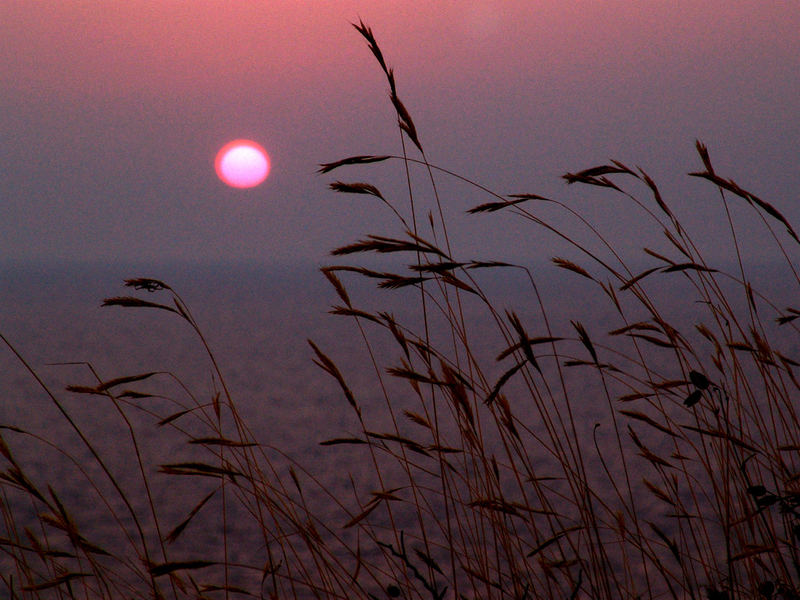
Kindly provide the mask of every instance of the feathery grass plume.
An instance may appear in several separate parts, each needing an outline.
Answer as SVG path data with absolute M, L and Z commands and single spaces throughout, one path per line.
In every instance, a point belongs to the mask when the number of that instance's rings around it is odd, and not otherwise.
M 165 539 L 170 544 L 174 543 L 181 535 L 189 524 L 200 511 L 208 502 L 211 498 L 217 494 L 217 489 L 208 494 L 194 506 L 186 517 L 168 533 Z
M 386 155 L 380 155 L 376 156 L 368 155 L 360 155 L 358 156 L 354 156 L 328 163 L 322 163 L 317 172 L 321 174 L 325 174 L 346 165 L 359 165 L 385 161 L 393 157 Z
M 329 311 L 330 314 L 344 316 L 350 316 L 364 319 L 383 326 L 383 321 L 378 317 L 362 310 L 347 307 L 335 306 Z
M 629 417 L 643 422 L 672 437 L 678 437 L 679 434 L 668 427 L 657 422 L 653 419 L 645 414 L 638 411 L 628 410 L 619 410 L 619 413 Z
M 347 183 L 336 181 L 329 184 L 329 188 L 334 191 L 342 193 L 363 194 L 375 196 L 385 201 L 385 199 L 378 189 L 374 186 L 370 184 L 361 182 Z
M 594 280 L 592 276 L 583 268 L 573 262 L 563 258 L 559 257 L 552 257 L 552 262 L 561 268 L 572 271 L 582 276 L 591 280 Z
M 497 398 L 502 388 L 511 378 L 515 374 L 526 364 L 522 362 L 516 364 L 502 374 L 492 389 L 489 395 L 484 400 L 485 405 L 491 405 Z
M 133 278 L 124 280 L 125 287 L 132 287 L 136 289 L 143 290 L 150 292 L 155 292 L 161 290 L 167 290 L 172 291 L 171 287 L 162 281 L 150 278 Z
M 511 200 L 508 200 L 489 202 L 481 204 L 472 208 L 467 211 L 470 214 L 474 214 L 484 212 L 492 212 L 519 205 L 525 202 L 536 199 L 546 200 L 546 198 L 532 194 L 516 194 L 510 196 Z
M 589 352 L 594 362 L 598 364 L 598 357 L 594 345 L 590 339 L 588 334 L 582 323 L 577 321 L 571 321 L 573 328 L 577 331 L 580 341 Z
M 375 38 L 371 28 L 364 24 L 363 20 L 359 20 L 359 24 L 352 24 L 355 29 L 367 40 L 368 46 L 384 73 L 386 74 L 391 86 L 391 92 L 394 93 L 394 81 L 391 75 L 391 70 L 389 69 Z
M 587 169 L 576 173 L 566 173 L 561 177 L 566 180 L 568 184 L 581 183 L 602 187 L 610 188 L 622 192 L 620 188 L 605 176 L 606 174 L 621 173 L 628 172 L 620 168 L 608 165 L 604 165 Z
M 155 375 L 162 374 L 165 372 L 159 371 L 149 372 L 140 374 L 115 378 L 106 381 L 99 384 L 96 389 L 102 392 L 117 386 L 140 381 L 153 377 Z
M 443 274 L 458 268 L 464 267 L 467 263 L 450 261 L 442 261 L 444 262 L 417 264 L 408 265 L 410 270 L 421 272 Z
M 332 439 L 323 441 L 318 443 L 323 446 L 345 444 L 367 444 L 367 441 L 359 438 L 334 438 Z
M 234 483 L 237 477 L 243 477 L 243 473 L 234 469 L 227 467 L 220 467 L 203 463 L 195 462 L 180 463 L 164 464 L 160 466 L 159 472 L 170 475 L 179 475 L 200 476 L 218 478 L 228 476 Z
M 386 278 L 378 284 L 378 287 L 382 289 L 397 289 L 410 286 L 416 286 L 422 283 L 422 282 L 430 280 L 432 278 L 421 276 L 415 276 L 409 277 L 397 275 L 386 274 Z
M 673 264 L 668 267 L 661 268 L 661 272 L 665 273 L 669 273 L 690 270 L 709 272 L 717 272 L 717 270 L 706 266 L 694 263 L 682 263 L 678 264 Z
M 422 147 L 419 141 L 416 129 L 408 111 L 398 97 L 393 70 L 387 66 L 381 50 L 371 29 L 360 20 L 358 24 L 353 24 L 353 27 L 368 41 L 368 46 L 387 78 L 390 88 L 389 95 L 392 103 L 396 111 L 400 128 L 407 134 L 414 145 L 422 152 Z
M 27 592 L 39 592 L 64 585 L 68 585 L 72 581 L 79 578 L 92 577 L 94 573 L 84 572 L 68 572 L 60 575 L 52 579 L 37 584 L 27 585 L 23 585 L 21 589 Z
M 348 402 L 355 411 L 360 412 L 354 396 L 335 363 L 316 346 L 313 341 L 307 340 L 317 358 L 313 361 L 335 379 L 339 384 Z
M 431 429 L 430 422 L 424 417 L 418 414 L 408 410 L 403 410 L 404 413 L 408 419 L 417 424 L 427 429 Z
M 191 570 L 195 570 L 205 568 L 212 566 L 217 563 L 212 561 L 200 560 L 194 560 L 192 561 L 178 561 L 152 565 L 149 567 L 150 573 L 157 577 L 170 574 L 176 571 Z
M 619 291 L 624 291 L 632 287 L 642 279 L 655 272 L 660 271 L 663 267 L 652 267 L 640 273 L 626 281 L 623 285 L 619 287 Z
M 131 308 L 154 308 L 175 313 L 179 312 L 177 310 L 169 306 L 140 299 L 141 298 L 131 297 L 127 297 L 113 297 L 104 299 L 102 303 L 102 307 L 111 306 L 119 306 Z
M 334 288 L 341 300 L 349 307 L 351 307 L 350 299 L 345 287 L 335 273 L 335 269 L 328 267 L 322 267 L 320 270 L 329 282 Z
M 675 216 L 666 204 L 654 180 L 643 170 L 639 169 L 641 177 L 640 177 L 650 189 L 657 204 L 662 211 L 669 217 L 674 220 Z
M 720 189 L 729 191 L 745 200 L 750 204 L 756 206 L 785 226 L 788 234 L 797 242 L 800 243 L 800 239 L 787 219 L 776 209 L 770 204 L 738 186 L 733 180 L 720 178 L 712 169 L 707 149 L 703 144 L 698 141 L 696 145 L 705 167 L 705 171 L 688 173 L 691 176 L 707 179 L 719 187 Z
M 417 238 L 413 241 L 401 240 L 383 236 L 369 235 L 368 238 L 355 243 L 340 247 L 331 251 L 332 255 L 339 256 L 356 253 L 367 252 L 387 253 L 402 252 L 418 252 L 424 254 L 432 254 L 449 260 L 447 254 L 432 244 L 421 239 Z
M 195 444 L 209 446 L 243 447 L 257 446 L 258 444 L 254 442 L 248 442 L 230 439 L 222 437 L 202 437 L 188 440 L 188 444 Z

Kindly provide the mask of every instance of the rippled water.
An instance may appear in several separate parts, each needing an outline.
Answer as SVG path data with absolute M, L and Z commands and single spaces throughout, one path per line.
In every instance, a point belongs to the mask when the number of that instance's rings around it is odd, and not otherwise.
M 42 482 L 54 482 L 54 491 L 68 503 L 78 520 L 108 543 L 124 544 L 111 512 L 131 531 L 131 522 L 107 478 L 76 430 L 84 435 L 132 500 L 146 527 L 152 526 L 135 455 L 137 447 L 153 485 L 154 503 L 163 508 L 161 529 L 173 527 L 211 487 L 187 477 L 183 487 L 157 473 L 158 465 L 196 459 L 198 451 L 168 427 L 158 427 L 158 420 L 196 402 L 207 405 L 222 388 L 199 338 L 177 315 L 154 309 L 100 308 L 102 298 L 134 293 L 121 285 L 123 277 L 154 277 L 168 282 L 185 300 L 206 337 L 231 394 L 253 434 L 284 479 L 289 467 L 287 455 L 309 469 L 342 501 L 350 496 L 350 476 L 363 483 L 373 477 L 365 454 L 348 447 L 320 447 L 320 440 L 358 434 L 359 424 L 335 381 L 313 363 L 314 354 L 305 339 L 310 338 L 341 367 L 373 431 L 391 431 L 372 361 L 354 321 L 326 314 L 340 299 L 314 267 L 264 268 L 237 265 L 224 267 L 172 266 L 159 268 L 63 266 L 4 267 L 0 287 L 0 330 L 41 380 L 41 385 L 8 347 L 0 348 L 0 425 L 22 428 L 2 432 L 18 460 Z M 596 291 L 580 277 L 536 276 L 545 299 L 556 335 L 574 334 L 569 319 L 581 319 L 590 331 L 615 326 L 608 309 L 596 305 Z M 504 345 L 488 312 L 468 294 L 462 304 L 473 347 L 495 379 L 507 368 L 492 362 Z M 515 276 L 486 279 L 495 307 L 513 306 L 534 334 L 542 335 L 545 328 L 525 279 Z M 153 371 L 167 372 L 129 386 L 157 397 L 132 399 L 121 414 L 104 396 L 68 393 L 66 385 L 96 386 L 95 374 L 102 380 Z M 387 309 L 421 327 L 414 290 L 381 291 L 359 284 L 350 291 L 355 305 L 368 310 Z M 229 560 L 258 564 L 265 550 L 244 513 L 233 512 L 226 526 L 233 543 Z M 587 400 L 578 404 L 579 436 L 590 436 L 594 424 L 607 418 L 606 408 L 589 384 L 576 380 L 570 392 Z M 219 559 L 220 523 L 205 522 L 203 527 L 192 526 L 192 545 L 180 550 L 189 554 L 201 547 L 203 556 Z M 383 367 L 399 364 L 402 354 L 391 337 L 364 324 Z M 388 382 L 395 407 L 415 409 L 406 382 Z M 309 492 L 309 501 L 336 519 L 343 518 L 330 498 L 318 492 Z M 675 318 L 690 325 L 695 308 L 676 304 Z M 46 386 L 74 421 L 71 425 L 42 386 Z M 136 293 L 140 297 L 168 303 L 168 295 Z M 446 335 L 432 327 L 430 335 L 446 344 Z M 205 433 L 186 419 L 189 432 L 202 437 Z M 129 421 L 135 431 L 136 448 L 127 425 Z

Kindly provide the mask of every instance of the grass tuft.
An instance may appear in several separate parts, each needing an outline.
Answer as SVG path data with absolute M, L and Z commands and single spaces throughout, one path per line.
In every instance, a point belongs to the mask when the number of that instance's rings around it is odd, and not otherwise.
M 406 173 L 407 206 L 397 206 L 367 181 L 329 183 L 334 192 L 372 196 L 391 208 L 394 221 L 386 234 L 368 234 L 331 252 L 341 263 L 321 268 L 341 304 L 331 308 L 334 318 L 350 320 L 368 356 L 376 387 L 363 392 L 317 343 L 309 339 L 311 360 L 331 381 L 331 394 L 345 398 L 326 410 L 349 412 L 352 431 L 334 425 L 314 447 L 324 454 L 305 463 L 270 445 L 243 419 L 208 343 L 185 301 L 167 283 L 151 278 L 127 279 L 124 285 L 148 296 L 107 297 L 102 306 L 167 311 L 186 323 L 208 355 L 215 386 L 202 397 L 169 372 L 152 371 L 103 379 L 87 364 L 92 380 L 68 386 L 73 400 L 107 399 L 98 410 L 113 411 L 130 439 L 121 473 L 80 426 L 82 406 L 64 402 L 0 333 L 1 338 L 76 435 L 79 447 L 5 422 L 0 430 L 0 543 L 3 591 L 8 598 L 186 598 L 477 599 L 800 598 L 800 422 L 796 310 L 760 291 L 742 244 L 748 234 L 771 240 L 787 286 L 800 283 L 791 252 L 799 237 L 777 208 L 714 171 L 708 147 L 696 142 L 702 170 L 690 174 L 716 190 L 727 239 L 693 238 L 646 172 L 614 162 L 565 174 L 566 183 L 616 194 L 642 215 L 640 252 L 624 251 L 571 205 L 533 193 L 505 196 L 427 161 L 409 110 L 398 96 L 397 83 L 372 30 L 361 22 L 354 25 L 385 75 L 403 146 L 400 155 L 358 155 L 320 165 L 319 173 L 387 161 Z M 539 273 L 501 260 L 462 257 L 447 235 L 447 219 L 436 183 L 439 177 L 456 178 L 488 196 L 464 217 L 497 228 L 497 218 L 521 219 L 537 235 L 553 236 L 553 271 L 580 283 L 581 297 L 544 294 Z M 65 457 L 82 479 L 81 497 L 65 501 L 59 474 L 40 469 L 16 450 L 34 445 L 48 457 Z M 140 432 L 128 416 L 147 413 L 178 450 L 148 463 Z M 497 271 L 512 273 L 526 293 L 519 306 L 505 306 L 506 289 L 491 289 Z M 543 219 L 530 208 L 542 202 L 578 220 L 582 234 Z M 405 264 L 385 273 L 353 263 L 368 253 L 388 254 Z M 743 198 L 764 230 L 734 222 L 728 204 Z M 367 308 L 349 286 L 355 278 L 375 288 L 381 309 Z M 709 263 L 702 254 L 730 242 L 734 267 Z M 411 168 L 423 168 L 428 180 L 412 184 Z M 164 392 L 178 380 L 181 394 Z

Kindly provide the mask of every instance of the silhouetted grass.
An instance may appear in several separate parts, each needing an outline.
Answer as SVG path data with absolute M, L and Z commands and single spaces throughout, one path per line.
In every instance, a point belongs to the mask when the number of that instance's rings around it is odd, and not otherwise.
M 126 415 L 146 409 L 139 384 L 174 380 L 169 373 L 145 372 L 70 386 L 67 393 L 102 397 L 123 423 L 133 450 L 129 468 L 141 484 L 135 498 L 57 396 L 19 356 L 85 446 L 77 466 L 84 475 L 94 518 L 116 525 L 122 542 L 107 548 L 82 529 L 59 493 L 59 480 L 40 481 L 17 459 L 12 438 L 37 436 L 5 423 L 0 440 L 3 530 L 0 547 L 12 569 L 1 574 L 8 598 L 117 598 L 312 597 L 325 598 L 800 598 L 800 425 L 798 402 L 797 308 L 776 306 L 752 284 L 747 257 L 740 251 L 743 232 L 730 217 L 728 203 L 745 202 L 785 266 L 786 285 L 800 284 L 792 258 L 798 239 L 791 225 L 775 207 L 714 170 L 705 145 L 696 143 L 702 170 L 690 174 L 715 186 L 735 251 L 733 273 L 703 258 L 718 240 L 692 238 L 648 174 L 615 161 L 564 175 L 566 182 L 619 193 L 667 242 L 669 251 L 653 251 L 656 240 L 641 239 L 641 254 L 629 257 L 570 205 L 532 192 L 503 196 L 429 163 L 413 120 L 398 96 L 396 81 L 369 27 L 356 25 L 385 74 L 404 143 L 401 155 L 357 156 L 321 165 L 320 173 L 395 162 L 406 171 L 420 165 L 429 178 L 431 205 L 424 207 L 409 179 L 407 204 L 401 207 L 366 181 L 330 183 L 334 192 L 368 195 L 392 208 L 394 233 L 371 234 L 333 250 L 336 263 L 321 269 L 339 299 L 331 313 L 353 321 L 375 372 L 382 413 L 371 400 L 369 412 L 328 350 L 310 340 L 312 361 L 328 375 L 358 424 L 357 432 L 331 431 L 321 446 L 348 459 L 334 463 L 343 484 L 331 490 L 329 475 L 296 463 L 268 444 L 243 421 L 213 355 L 187 304 L 167 283 L 142 277 L 125 283 L 140 294 L 108 298 L 106 306 L 164 311 L 186 322 L 208 352 L 218 387 L 208 398 L 196 398 L 186 385 L 182 396 L 160 397 L 158 424 L 186 442 L 186 452 L 160 461 L 157 476 L 139 451 L 139 435 Z M 552 266 L 588 283 L 587 310 L 563 322 L 555 320 L 533 272 L 522 265 L 460 257 L 447 236 L 447 219 L 435 183 L 439 177 L 456 177 L 486 192 L 486 202 L 469 210 L 488 227 L 500 227 L 492 213 L 503 211 L 560 241 Z M 503 290 L 484 290 L 479 281 L 486 270 L 512 270 L 528 288 L 525 314 L 494 300 Z M 348 280 L 361 277 L 381 288 L 380 310 L 362 307 L 349 292 Z M 537 216 L 537 207 L 547 204 L 575 217 L 593 241 Z M 405 267 L 384 272 L 349 262 L 369 252 L 400 256 Z M 489 325 L 502 341 L 488 360 L 481 348 Z M 239 562 L 244 543 L 260 547 L 257 563 Z M 193 495 L 170 496 L 156 486 L 190 491 Z M 392 307 L 414 312 L 408 322 L 394 315 Z M 480 312 L 485 323 L 465 317 Z

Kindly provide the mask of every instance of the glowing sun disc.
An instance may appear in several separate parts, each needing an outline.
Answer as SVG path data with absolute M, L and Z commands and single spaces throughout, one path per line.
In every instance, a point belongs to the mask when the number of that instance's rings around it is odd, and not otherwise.
M 232 187 L 239 188 L 249 188 L 261 184 L 268 176 L 270 169 L 270 162 L 267 154 L 263 147 L 253 141 L 242 139 L 238 139 L 228 143 L 220 149 L 215 160 L 215 169 L 218 176 L 223 182 Z

